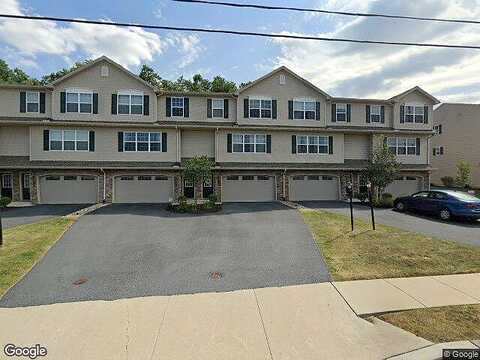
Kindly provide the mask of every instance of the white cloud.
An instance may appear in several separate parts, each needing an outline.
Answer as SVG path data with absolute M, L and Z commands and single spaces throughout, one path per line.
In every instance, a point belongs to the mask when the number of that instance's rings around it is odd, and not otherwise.
M 343 96 L 384 97 L 391 96 L 417 84 L 442 99 L 460 101 L 464 99 L 480 101 L 480 92 L 474 88 L 477 83 L 475 76 L 480 70 L 480 51 L 372 45 L 286 40 L 275 40 L 280 46 L 281 55 L 277 58 L 276 65 L 286 65 L 332 94 Z M 331 31 L 320 34 L 317 36 L 399 41 L 480 45 L 480 34 L 478 25 L 449 24 L 417 21 L 327 16 L 329 20 L 334 20 Z M 367 1 L 328 0 L 322 7 L 330 9 L 437 17 L 458 18 L 478 18 L 480 14 L 480 0 L 426 0 L 413 2 L 401 0 L 389 0 Z M 319 17 L 312 17 L 304 21 L 318 21 Z
M 177 34 L 170 34 L 167 39 L 167 42 L 173 47 L 175 47 L 181 56 L 178 62 L 178 67 L 182 69 L 190 65 L 196 61 L 200 56 L 205 49 L 205 48 L 201 43 L 199 36 L 195 34 L 185 36 L 181 36 Z

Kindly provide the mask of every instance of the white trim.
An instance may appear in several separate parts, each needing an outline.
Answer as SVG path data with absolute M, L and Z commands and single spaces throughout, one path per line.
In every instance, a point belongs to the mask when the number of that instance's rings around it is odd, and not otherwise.
M 381 111 L 382 105 L 375 104 L 371 104 L 370 107 L 370 123 L 379 124 L 381 123 L 382 117 Z M 374 114 L 373 112 L 373 108 L 378 108 L 378 114 Z M 378 115 L 378 121 L 374 121 L 372 115 L 374 116 Z
M 170 97 L 170 113 L 171 117 L 178 118 L 184 118 L 185 116 L 185 98 L 187 97 L 181 96 L 174 96 Z M 173 103 L 173 99 L 182 99 L 182 106 L 174 106 Z M 180 109 L 181 107 L 182 111 L 182 115 L 174 115 L 173 109 L 175 108 Z
M 316 120 L 317 116 L 317 104 L 318 100 L 310 98 L 304 98 L 294 98 L 293 101 L 293 120 Z M 303 110 L 295 110 L 295 105 L 296 101 L 298 103 L 303 103 Z M 306 103 L 312 103 L 314 104 L 314 108 L 313 110 L 306 110 Z M 307 111 L 309 112 L 313 111 L 314 115 L 315 116 L 311 119 L 307 119 L 306 116 Z M 303 114 L 303 118 L 296 118 L 295 116 L 295 112 L 302 112 Z
M 149 152 L 155 153 L 162 152 L 162 132 L 150 131 L 124 131 L 123 134 L 123 152 L 132 153 L 151 153 Z M 138 148 L 138 135 L 139 133 L 144 134 L 148 134 L 148 150 L 144 151 L 139 151 Z M 128 141 L 125 138 L 127 133 L 131 133 L 135 134 L 135 141 Z M 135 150 L 127 150 L 126 147 L 126 142 L 131 143 L 135 143 Z M 151 141 L 151 134 L 158 134 L 159 136 L 159 141 Z M 159 150 L 151 150 L 151 145 L 154 144 L 159 144 Z M 140 143 L 145 143 L 145 141 L 140 141 Z
M 89 152 L 90 150 L 90 137 L 89 130 L 71 129 L 50 129 L 49 132 L 49 151 L 60 152 Z M 75 139 L 74 140 L 65 140 L 65 134 L 64 136 L 65 131 L 73 131 L 75 135 Z M 85 150 L 77 150 L 77 142 L 84 142 L 86 141 L 87 143 L 87 149 Z M 87 140 L 78 140 L 77 137 L 77 132 L 86 132 L 87 134 Z M 52 149 L 51 145 L 52 141 L 61 142 L 62 144 L 62 149 Z M 74 149 L 73 150 L 69 149 L 65 151 L 64 146 L 65 141 L 71 142 L 73 141 L 74 145 Z M 52 140 L 52 132 L 55 132 L 53 131 L 60 132 L 61 132 L 61 140 Z
M 402 157 L 409 156 L 420 156 L 421 154 L 421 142 L 420 145 L 420 155 L 417 155 L 417 143 L 416 138 L 408 137 L 387 137 L 387 146 L 389 149 L 395 147 L 395 155 L 398 156 Z M 400 147 L 405 149 L 405 154 L 400 154 L 398 153 L 399 145 L 399 140 L 405 140 L 405 146 L 401 145 L 403 146 Z M 415 142 L 415 146 L 409 146 L 408 143 L 409 140 L 413 140 Z M 409 148 L 413 148 L 415 149 L 415 153 L 413 154 L 409 154 L 408 151 Z M 389 139 L 395 139 L 395 146 L 389 144 Z
M 93 102 L 94 93 L 92 90 L 88 90 L 76 89 L 70 88 L 72 89 L 65 89 L 65 113 L 84 114 L 93 114 Z M 68 111 L 68 104 L 75 104 L 75 102 L 69 102 L 68 99 L 68 94 L 77 94 L 77 111 Z M 91 111 L 89 112 L 81 112 L 80 110 L 81 104 L 87 104 L 91 106 Z M 90 95 L 91 97 L 91 103 L 85 102 L 81 102 L 81 97 L 82 93 L 84 95 Z
M 258 134 L 238 134 L 233 133 L 232 136 L 232 153 L 239 154 L 268 154 L 267 151 L 267 134 L 262 133 Z M 253 144 L 253 152 L 246 152 L 245 149 L 245 136 L 254 136 L 253 143 L 248 143 L 246 144 L 251 145 Z M 234 146 L 235 144 L 239 145 L 240 143 L 242 146 L 242 151 L 234 151 Z M 236 136 L 242 136 L 242 143 L 236 142 L 234 142 L 234 137 Z M 257 145 L 265 145 L 265 151 L 261 152 L 257 150 Z M 257 142 L 257 137 L 260 136 L 264 136 L 265 138 L 265 142 L 263 143 Z
M 25 112 L 28 113 L 40 113 L 40 91 L 26 91 L 25 94 Z M 35 104 L 35 102 L 29 102 L 28 100 L 28 96 L 29 92 L 31 94 L 37 94 L 37 103 L 36 101 L 37 107 L 37 111 L 28 111 L 28 104 Z
M 336 107 L 335 108 L 335 118 L 336 122 L 347 122 L 348 112 L 348 104 L 346 103 L 335 103 Z M 343 120 L 339 120 L 338 116 L 339 114 L 339 105 L 343 107 L 344 105 L 345 109 L 345 111 L 344 113 L 340 113 L 345 115 L 345 119 Z
M 404 123 L 417 124 L 424 124 L 425 122 L 425 107 L 429 105 L 427 105 L 423 103 L 413 102 L 409 102 L 411 103 L 405 103 L 404 106 Z M 413 107 L 413 114 L 408 114 L 409 115 L 413 115 L 412 121 L 407 121 L 407 111 L 407 107 Z M 422 114 L 417 114 L 416 112 L 416 108 L 421 108 L 422 110 Z M 422 121 L 416 121 L 416 116 L 420 116 L 421 115 L 422 117 Z
M 117 115 L 130 116 L 144 116 L 144 112 L 145 112 L 144 108 L 145 96 L 144 92 L 143 92 L 136 90 L 121 90 L 117 92 Z M 141 96 L 142 100 L 140 105 L 138 104 L 134 104 L 134 106 L 139 106 L 141 105 L 141 113 L 137 114 L 132 114 L 131 107 L 132 109 L 132 96 Z M 120 104 L 120 96 L 128 96 L 129 100 L 128 105 L 126 104 Z M 120 105 L 124 106 L 128 106 L 128 113 L 120 113 L 119 110 Z
M 224 118 L 225 114 L 225 100 L 227 99 L 221 98 L 213 98 L 211 99 L 212 103 L 212 117 L 213 119 L 217 119 Z M 215 116 L 214 114 L 214 110 L 218 110 L 221 108 L 215 108 L 214 105 L 214 100 L 221 101 L 222 105 L 221 107 L 222 113 L 222 115 L 220 116 Z
M 257 96 L 250 96 L 249 98 L 248 96 L 249 108 L 249 114 L 248 114 L 250 119 L 273 119 L 273 100 L 275 100 L 271 97 Z M 258 109 L 259 113 L 259 117 L 257 117 L 251 116 L 252 107 L 251 104 L 252 101 L 260 101 L 260 103 L 259 107 L 257 108 L 253 108 L 254 110 Z M 270 108 L 262 108 L 262 104 L 261 103 L 263 101 L 270 101 Z M 270 116 L 268 117 L 262 117 L 262 110 L 269 110 L 270 112 Z
M 295 135 L 296 137 L 296 154 L 303 155 L 333 155 L 329 153 L 330 148 L 329 147 L 329 136 L 327 135 L 314 135 L 310 134 L 308 135 L 302 134 L 304 135 Z M 327 141 L 327 151 L 325 152 L 320 152 L 320 138 L 325 138 Z M 308 138 L 306 144 L 299 144 L 299 138 L 304 137 Z M 318 138 L 318 142 L 315 144 L 310 144 L 310 137 L 314 137 Z M 306 146 L 307 148 L 307 152 L 299 152 L 299 146 Z M 310 152 L 310 146 L 317 146 L 318 152 Z M 321 145 L 324 146 L 326 145 Z

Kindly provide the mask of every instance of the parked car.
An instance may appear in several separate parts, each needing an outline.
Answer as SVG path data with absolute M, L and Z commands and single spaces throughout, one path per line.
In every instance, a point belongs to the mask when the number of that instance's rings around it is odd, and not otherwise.
M 465 218 L 473 220 L 480 219 L 480 199 L 470 194 L 464 192 L 449 190 L 436 190 L 432 191 L 423 191 L 415 193 L 409 196 L 401 197 L 394 200 L 394 208 L 398 211 L 414 211 L 438 215 L 443 220 L 449 220 L 453 217 Z

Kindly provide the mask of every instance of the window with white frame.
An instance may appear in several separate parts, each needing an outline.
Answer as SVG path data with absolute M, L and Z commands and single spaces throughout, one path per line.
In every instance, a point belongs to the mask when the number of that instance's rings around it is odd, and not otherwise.
M 444 155 L 444 147 L 442 146 L 435 146 L 437 147 L 433 147 L 433 156 L 437 156 Z
M 408 123 L 424 123 L 424 106 L 422 105 L 407 104 L 405 106 L 404 121 Z
M 118 93 L 118 97 L 117 108 L 118 106 L 117 112 L 118 114 L 127 115 L 142 115 L 144 111 L 143 110 L 143 97 L 144 99 L 143 93 L 123 92 Z
M 434 128 L 435 135 L 439 135 L 442 134 L 442 126 L 440 123 L 439 125 L 435 125 Z
M 252 118 L 272 118 L 272 100 L 270 99 L 258 99 L 253 98 L 249 99 L 249 117 Z
M 182 97 L 172 97 L 171 100 L 171 112 L 172 116 L 184 117 L 184 98 Z
M 267 149 L 267 139 L 266 141 L 267 136 L 263 134 L 233 134 L 232 139 L 232 149 L 234 153 L 266 153 Z
M 124 132 L 124 152 L 161 152 L 161 134 L 158 132 Z
M 50 130 L 49 133 L 50 150 L 55 151 L 89 151 L 89 131 L 85 130 Z
M 329 141 L 327 136 L 313 136 L 301 135 L 297 137 L 297 153 L 302 154 L 329 154 Z
M 393 154 L 402 156 L 409 155 L 417 155 L 417 142 L 415 138 L 407 138 L 395 137 L 393 138 L 387 138 L 387 144 L 389 149 Z
M 294 119 L 298 119 L 301 120 L 305 119 L 310 120 L 315 120 L 316 118 L 316 102 L 313 100 L 294 99 L 293 103 Z
M 381 121 L 381 106 L 379 105 L 371 105 L 370 108 L 370 122 L 375 123 L 380 123 Z
M 39 100 L 40 96 L 39 92 L 35 92 L 30 91 L 26 92 L 26 112 L 31 113 L 38 113 L 39 111 Z
M 212 99 L 212 117 L 215 118 L 223 118 L 224 116 L 224 99 Z
M 67 90 L 66 95 L 66 113 L 93 113 L 93 92 L 70 90 L 72 91 Z
M 337 103 L 336 106 L 336 121 L 339 122 L 346 122 L 347 118 L 347 104 L 343 104 Z

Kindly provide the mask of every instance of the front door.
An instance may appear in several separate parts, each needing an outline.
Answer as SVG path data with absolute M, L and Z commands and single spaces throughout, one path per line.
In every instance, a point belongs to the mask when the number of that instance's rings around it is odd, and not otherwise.
M 210 176 L 206 178 L 203 183 L 203 198 L 206 199 L 212 194 L 213 194 L 213 178 L 214 177 Z
M 31 200 L 30 181 L 30 174 L 22 174 L 21 178 L 22 184 L 22 198 L 24 201 L 28 201 Z
M 194 187 L 193 183 L 187 180 L 184 180 L 184 195 L 186 198 L 193 199 L 194 197 Z
M 0 176 L 1 188 L 1 196 L 3 197 L 7 197 L 11 199 L 13 194 L 12 189 L 12 175 L 10 174 L 4 174 Z

